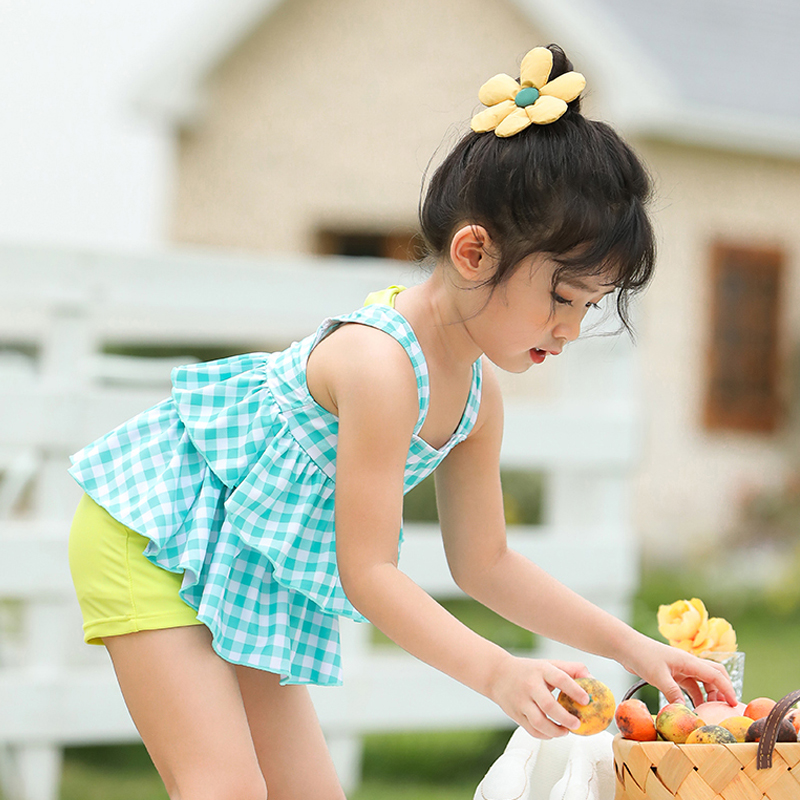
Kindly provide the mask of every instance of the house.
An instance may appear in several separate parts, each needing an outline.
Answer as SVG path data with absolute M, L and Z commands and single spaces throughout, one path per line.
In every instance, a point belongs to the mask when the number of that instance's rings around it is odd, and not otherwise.
M 184 33 L 138 95 L 139 106 L 174 130 L 176 175 L 169 233 L 174 241 L 269 253 L 332 253 L 406 257 L 413 249 L 420 184 L 427 167 L 467 128 L 481 83 L 496 72 L 515 73 L 521 56 L 533 45 L 557 41 L 588 79 L 585 114 L 610 121 L 632 142 L 648 164 L 658 188 L 653 208 L 661 248 L 657 277 L 637 307 L 641 393 L 646 412 L 635 502 L 636 523 L 647 558 L 673 561 L 717 544 L 736 521 L 743 499 L 755 490 L 779 488 L 797 467 L 794 359 L 800 339 L 800 103 L 799 5 L 786 0 L 666 0 L 660 3 L 614 0 L 413 0 L 393 4 L 362 0 L 244 0 L 219 7 Z M 507 385 L 509 392 L 543 392 L 555 366 L 547 365 L 535 375 Z

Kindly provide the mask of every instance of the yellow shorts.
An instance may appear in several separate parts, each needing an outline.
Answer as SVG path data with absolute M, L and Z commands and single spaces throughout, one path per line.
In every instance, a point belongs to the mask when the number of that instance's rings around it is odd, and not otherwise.
M 84 640 L 90 644 L 103 644 L 102 638 L 140 631 L 202 624 L 196 617 L 196 612 L 178 596 L 184 575 L 160 568 L 149 561 L 143 554 L 149 540 L 119 522 L 85 494 L 79 504 L 72 522 L 69 541 L 69 563 L 83 617 Z

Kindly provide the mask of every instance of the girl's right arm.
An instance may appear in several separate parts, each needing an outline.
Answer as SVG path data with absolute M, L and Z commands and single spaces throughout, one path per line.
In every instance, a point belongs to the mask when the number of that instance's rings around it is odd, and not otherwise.
M 406 458 L 418 413 L 417 388 L 413 370 L 401 346 L 382 332 L 352 324 L 341 329 L 325 343 L 325 358 L 315 361 L 314 387 L 324 386 L 339 418 L 336 489 L 336 529 L 338 566 L 343 587 L 352 604 L 391 639 L 418 658 L 498 703 L 507 714 L 535 737 L 546 738 L 562 735 L 578 721 L 554 700 L 552 689 L 563 689 L 579 703 L 589 702 L 586 693 L 572 679 L 587 674 L 584 666 L 516 658 L 463 625 L 397 568 L 398 536 L 402 520 L 403 478 Z

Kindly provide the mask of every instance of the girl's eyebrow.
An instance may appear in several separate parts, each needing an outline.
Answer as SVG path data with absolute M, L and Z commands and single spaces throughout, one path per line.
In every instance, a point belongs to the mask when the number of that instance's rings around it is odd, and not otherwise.
M 590 286 L 577 277 L 562 278 L 560 282 L 567 284 L 567 285 L 584 291 L 588 293 L 593 293 L 596 289 Z M 602 294 L 605 296 L 612 293 L 616 290 L 617 286 L 612 286 L 612 288 Z M 606 286 L 610 284 L 602 284 Z

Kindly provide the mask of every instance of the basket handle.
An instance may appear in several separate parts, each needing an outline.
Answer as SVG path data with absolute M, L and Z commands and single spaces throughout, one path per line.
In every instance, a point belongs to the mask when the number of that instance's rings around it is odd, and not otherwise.
M 621 702 L 631 699 L 635 693 L 644 687 L 650 685 L 647 681 L 641 680 L 631 686 L 624 695 Z M 693 708 L 694 704 L 690 696 L 684 692 L 684 696 L 688 699 Z
M 800 700 L 800 690 L 796 690 L 783 697 L 770 712 L 766 720 L 765 727 L 759 742 L 757 754 L 757 770 L 772 768 L 772 759 L 773 751 L 777 741 L 778 729 L 782 720 L 794 704 Z

